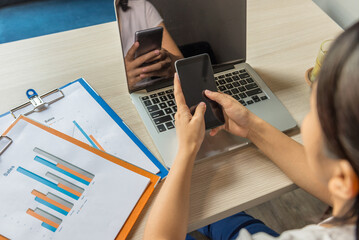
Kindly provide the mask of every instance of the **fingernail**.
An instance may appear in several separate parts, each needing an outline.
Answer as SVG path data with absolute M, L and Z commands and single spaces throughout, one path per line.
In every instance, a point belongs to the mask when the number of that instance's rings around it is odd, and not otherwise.
M 205 94 L 210 94 L 213 93 L 209 90 L 205 90 Z
M 146 72 L 147 70 L 148 69 L 144 68 L 143 67 L 142 72 Z
M 154 52 L 158 55 L 161 53 L 159 52 L 161 51 L 157 50 Z
M 203 102 L 199 102 L 201 103 L 198 105 L 205 106 L 207 105 Z

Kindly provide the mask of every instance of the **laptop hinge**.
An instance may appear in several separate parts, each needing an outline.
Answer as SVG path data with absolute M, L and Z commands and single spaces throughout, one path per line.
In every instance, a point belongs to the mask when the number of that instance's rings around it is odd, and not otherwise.
M 150 92 L 160 89 L 171 86 L 173 86 L 173 78 L 168 78 L 170 79 L 166 79 L 155 84 L 151 86 L 149 86 L 145 88 L 147 92 Z
M 212 65 L 214 73 L 217 73 L 232 69 L 234 69 L 234 65 L 245 62 L 246 61 L 242 59 L 240 60 L 236 60 L 220 64 L 218 64 Z

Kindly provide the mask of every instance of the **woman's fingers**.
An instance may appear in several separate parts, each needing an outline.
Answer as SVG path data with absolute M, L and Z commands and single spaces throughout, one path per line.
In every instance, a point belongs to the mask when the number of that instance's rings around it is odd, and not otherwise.
M 140 76 L 143 72 L 144 71 L 140 68 L 136 68 L 134 69 L 131 71 L 130 71 L 127 73 L 129 77 L 140 77 Z
M 200 120 L 200 121 L 204 120 L 204 115 L 206 111 L 206 104 L 204 102 L 200 102 L 202 103 L 198 104 L 195 110 L 195 112 L 192 119 L 195 120 Z
M 154 76 L 159 77 L 168 77 L 172 74 L 171 71 L 171 65 L 172 61 L 170 57 L 168 56 L 168 52 L 164 49 L 159 50 L 155 50 L 141 56 L 135 59 L 134 60 L 135 53 L 139 46 L 137 41 L 131 48 L 125 58 L 126 64 L 127 73 L 129 77 L 134 78 L 141 80 Z M 145 63 L 149 63 L 149 66 L 141 66 Z M 153 64 L 150 63 L 153 62 Z
M 168 71 L 171 63 L 171 60 L 168 58 L 164 60 L 145 67 L 143 68 L 143 72 L 146 73 L 161 71 L 166 70 Z
M 211 129 L 210 134 L 209 132 L 210 136 L 215 136 L 219 131 L 224 130 L 225 130 L 225 125 L 221 125 L 221 126 Z
M 163 60 L 170 57 L 169 56 L 169 55 L 167 51 L 163 49 L 161 49 L 159 55 L 154 57 L 154 58 L 148 60 L 147 62 L 150 62 Z
M 156 50 L 152 51 L 141 56 L 135 59 L 133 62 L 136 67 L 139 67 L 144 63 L 148 61 L 153 58 L 157 57 L 160 53 L 160 51 L 159 50 Z
M 129 80 L 128 79 L 129 83 L 129 86 L 134 86 L 135 85 L 143 79 L 139 76 L 136 77 L 128 78 Z
M 159 56 L 156 56 L 153 58 L 146 61 L 146 63 L 149 63 L 161 60 L 162 59 L 161 55 L 157 55 Z
M 167 68 L 163 69 L 160 69 L 162 70 L 146 73 L 141 73 L 141 77 L 143 78 L 156 77 L 170 77 L 169 69 Z
M 175 73 L 174 80 L 174 91 L 175 99 L 177 106 L 178 110 L 181 107 L 185 106 L 187 107 L 184 96 L 182 90 L 179 78 L 177 73 Z
M 224 107 L 224 108 L 229 107 L 232 102 L 232 98 L 228 95 L 222 93 L 209 91 L 210 90 L 205 90 L 205 95 L 212 100 L 215 101 Z
M 139 42 L 135 42 L 131 47 L 128 52 L 125 58 L 128 61 L 133 61 L 135 57 L 135 53 L 139 46 Z

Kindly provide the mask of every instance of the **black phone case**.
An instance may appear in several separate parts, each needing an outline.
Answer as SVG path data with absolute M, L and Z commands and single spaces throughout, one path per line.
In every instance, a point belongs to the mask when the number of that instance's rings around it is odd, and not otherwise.
M 159 49 L 157 50 L 161 49 L 162 44 L 163 32 L 163 27 L 154 27 L 156 28 L 144 29 L 146 30 L 137 31 L 135 34 L 135 42 L 139 41 L 139 47 L 135 53 L 135 58 L 136 58 L 154 50 Z
M 225 122 L 224 114 L 223 113 L 223 109 L 221 105 L 207 97 L 205 94 L 204 90 L 202 93 L 202 95 L 209 103 L 212 111 L 214 115 L 220 122 L 224 124 Z
M 200 101 L 205 102 L 207 106 L 207 110 L 205 115 L 206 129 L 210 129 L 221 125 L 225 123 L 225 119 L 223 113 L 221 105 L 205 96 L 204 91 L 207 89 L 213 91 L 217 91 L 217 89 L 209 57 L 207 54 L 202 54 L 196 56 L 184 59 L 178 60 L 176 63 L 176 68 L 178 72 L 181 82 L 182 88 L 187 104 L 190 104 L 190 111 L 192 115 L 193 115 Z M 190 77 L 192 74 L 192 77 L 196 75 L 196 73 L 186 71 L 183 69 L 190 65 L 203 62 L 202 67 L 199 71 L 202 71 L 201 76 L 205 76 L 203 80 L 205 81 L 211 81 L 205 84 L 205 86 L 199 87 L 203 89 L 199 91 L 198 87 L 195 86 L 197 78 L 195 79 Z M 195 92 L 196 96 L 196 103 L 192 103 L 194 102 L 189 97 Z M 208 111 L 211 111 L 211 114 L 208 114 Z M 196 69 L 196 71 L 198 76 L 198 72 Z M 183 78 L 182 80 L 181 75 Z

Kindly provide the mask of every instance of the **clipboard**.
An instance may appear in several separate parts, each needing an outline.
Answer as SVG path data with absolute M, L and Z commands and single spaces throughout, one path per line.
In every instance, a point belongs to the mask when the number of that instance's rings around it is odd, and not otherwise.
M 85 143 L 62 133 L 54 129 L 41 124 L 26 117 L 20 116 L 6 131 L 0 138 L 0 157 L 5 158 L 5 157 L 14 156 L 12 155 L 3 156 L 9 151 L 11 151 L 12 146 L 17 144 L 16 140 L 11 139 L 8 135 L 12 131 L 13 136 L 21 136 L 21 140 L 17 138 L 18 142 L 23 141 L 22 142 L 26 141 L 26 136 L 30 141 L 33 137 L 35 140 L 37 136 L 36 134 L 32 135 L 32 131 L 36 130 L 36 133 L 42 133 L 41 137 L 49 138 L 43 141 L 54 143 L 63 143 L 82 151 L 88 153 L 92 156 L 107 160 L 102 162 L 102 165 L 105 161 L 107 164 L 111 164 L 106 161 L 108 161 L 117 165 L 118 165 L 127 171 L 130 171 L 132 175 L 140 176 L 144 178 L 148 179 L 148 186 L 147 184 L 144 191 L 141 195 L 137 202 L 134 203 L 134 207 L 131 211 L 130 215 L 128 216 L 119 233 L 117 234 L 116 239 L 126 239 L 135 222 L 139 216 L 145 205 L 148 200 L 153 192 L 157 184 L 160 180 L 160 177 L 154 174 L 148 172 L 129 163 L 115 157 L 107 153 L 92 147 Z M 42 228 L 44 232 L 45 231 L 43 228 L 47 228 L 50 230 L 54 228 L 51 224 L 54 224 L 51 219 L 46 217 L 43 212 L 37 213 L 32 210 L 33 209 L 28 209 L 26 216 L 30 215 L 38 220 L 43 221 Z M 25 169 L 20 167 L 16 167 L 12 166 L 11 170 L 12 174 L 8 169 L 7 175 L 16 174 L 20 175 L 18 172 L 22 173 L 26 175 L 33 174 L 29 176 L 31 177 L 37 174 L 31 173 Z M 33 190 L 30 194 L 33 194 L 39 198 L 39 197 L 48 201 L 49 198 L 47 198 L 37 191 Z M 85 210 L 86 206 L 85 203 L 87 202 L 87 198 L 85 202 L 79 209 L 82 211 L 82 206 Z M 54 232 L 55 234 L 60 232 L 56 232 L 60 227 L 63 222 L 61 222 Z M 36 177 L 41 179 L 36 181 L 49 181 L 45 179 L 38 176 Z M 38 153 L 42 151 L 35 147 L 34 151 Z M 70 189 L 68 193 L 64 192 L 69 196 L 73 193 Z M 94 175 L 92 180 L 96 180 L 96 175 Z M 45 163 L 46 167 L 52 166 Z M 71 189 L 76 192 L 73 187 L 70 186 Z M 28 148 L 32 148 L 32 146 L 25 146 Z M 21 193 L 21 194 L 25 195 L 30 193 Z M 69 216 L 72 217 L 70 214 L 72 210 L 69 211 Z M 35 144 L 40 144 L 38 143 L 32 143 L 28 145 Z M 19 154 L 17 150 L 14 154 Z M 45 155 L 47 154 L 42 154 L 48 158 L 50 157 Z M 80 169 L 79 171 L 73 170 L 79 172 L 80 170 L 84 171 L 86 170 Z M 26 185 L 26 183 L 21 183 L 21 185 Z M 5 186 L 0 184 L 0 188 Z M 16 212 L 15 216 L 18 216 L 18 213 Z M 0 233 L 6 237 L 6 234 Z M 17 168 L 18 173 L 14 170 Z M 90 188 L 93 185 L 89 184 Z M 23 223 L 24 227 L 27 224 Z M 42 182 L 42 184 L 48 184 L 43 182 Z M 9 205 L 5 208 L 8 209 Z M 21 161 L 25 163 L 25 160 Z M 113 168 L 112 164 L 110 168 Z M 77 212 L 74 209 L 73 212 Z M 91 216 L 94 218 L 97 216 Z M 34 159 L 36 160 L 37 155 Z M 14 148 L 13 152 L 16 150 Z M 70 179 L 75 179 L 74 177 Z M 55 191 L 56 195 L 58 193 Z M 90 203 L 91 198 L 89 198 Z M 18 191 L 18 188 L 15 190 Z M 40 209 L 41 211 L 46 212 Z M 27 237 L 28 235 L 23 236 Z M 81 172 L 79 173 L 81 176 Z M 43 202 L 39 202 L 43 204 Z M 51 216 L 55 218 L 55 216 Z M 40 160 L 43 161 L 47 160 Z M 24 148 L 24 146 L 21 147 Z M 61 148 L 61 146 L 58 147 Z M 71 162 L 70 165 L 71 168 Z M 25 213 L 22 214 L 25 215 Z M 1 234 L 0 237 L 1 240 Z
M 3 128 L 9 126 L 12 121 L 13 121 L 21 115 L 26 116 L 47 125 L 52 122 L 42 121 L 33 118 L 33 115 L 44 113 L 49 109 L 54 108 L 62 101 L 66 101 L 66 96 L 65 91 L 75 85 L 80 85 L 102 109 L 107 116 L 112 119 L 112 120 L 135 145 L 132 149 L 132 152 L 138 152 L 139 156 L 133 156 L 133 159 L 127 156 L 123 156 L 107 149 L 92 136 L 90 134 L 86 134 L 81 125 L 74 121 L 74 123 L 79 131 L 85 136 L 84 141 L 96 148 L 106 151 L 118 157 L 125 159 L 131 163 L 151 172 L 156 174 L 162 178 L 166 177 L 168 173 L 168 169 L 158 160 L 140 140 L 130 129 L 124 122 L 111 108 L 94 90 L 83 78 L 81 78 L 57 89 L 53 90 L 40 96 L 33 89 L 29 89 L 26 94 L 30 101 L 12 109 L 7 113 L 0 115 L 0 122 L 6 122 L 6 124 L 1 124 Z M 158 172 L 156 172 L 152 166 L 146 166 L 151 164 L 156 167 Z M 57 128 L 57 130 L 66 133 L 63 128 Z M 141 161 L 142 161 L 138 163 L 135 161 Z

